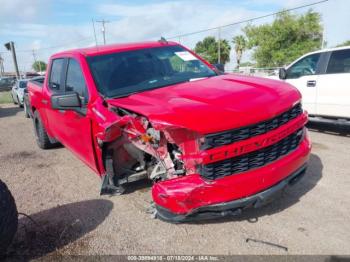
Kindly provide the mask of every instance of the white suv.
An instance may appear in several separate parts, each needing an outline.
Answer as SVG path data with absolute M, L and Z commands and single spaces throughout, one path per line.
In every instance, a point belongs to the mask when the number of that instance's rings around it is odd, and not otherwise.
M 321 117 L 335 119 L 345 119 L 350 120 L 350 46 L 323 50 L 306 54 L 285 68 L 280 69 L 279 75 L 280 79 L 293 85 L 301 92 L 303 99 L 303 106 L 308 111 L 311 116 Z

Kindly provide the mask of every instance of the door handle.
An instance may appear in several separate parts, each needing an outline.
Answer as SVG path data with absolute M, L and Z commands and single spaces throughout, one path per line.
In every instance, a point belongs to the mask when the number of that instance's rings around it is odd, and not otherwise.
M 316 85 L 316 80 L 311 80 L 307 81 L 307 87 L 315 87 Z

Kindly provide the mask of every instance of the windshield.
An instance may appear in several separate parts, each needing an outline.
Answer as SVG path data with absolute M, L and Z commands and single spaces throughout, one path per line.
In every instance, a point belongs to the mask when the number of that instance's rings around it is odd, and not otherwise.
M 164 47 L 150 48 L 97 56 L 92 56 L 87 58 L 92 73 L 99 92 L 105 96 L 110 97 L 120 97 L 143 91 L 183 82 L 195 80 L 201 78 L 214 76 L 217 74 L 205 64 L 186 50 L 179 46 L 166 46 Z
M 26 88 L 27 86 L 27 81 L 20 81 L 19 84 L 19 88 Z

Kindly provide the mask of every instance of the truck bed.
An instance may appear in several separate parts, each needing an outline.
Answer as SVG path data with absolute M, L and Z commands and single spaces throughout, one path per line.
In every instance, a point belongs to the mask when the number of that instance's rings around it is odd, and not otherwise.
M 44 78 L 41 78 L 37 79 L 33 79 L 29 81 L 29 83 L 33 83 L 33 85 L 37 87 L 42 88 L 44 83 Z

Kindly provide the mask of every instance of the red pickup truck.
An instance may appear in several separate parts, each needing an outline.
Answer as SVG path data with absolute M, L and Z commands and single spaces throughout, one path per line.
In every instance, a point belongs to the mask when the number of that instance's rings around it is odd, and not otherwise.
M 63 52 L 53 55 L 50 60 L 44 84 L 32 82 L 28 84 L 30 104 L 38 146 L 44 149 L 51 147 L 58 141 L 73 152 L 102 178 L 101 194 L 122 194 L 127 183 L 147 178 L 153 181 L 152 192 L 156 216 L 167 221 L 177 222 L 239 214 L 246 207 L 258 207 L 272 199 L 287 186 L 295 183 L 305 172 L 311 145 L 305 126 L 308 114 L 302 109 L 300 92 L 287 83 L 260 78 L 222 73 L 193 52 L 174 42 L 160 41 L 94 47 Z

